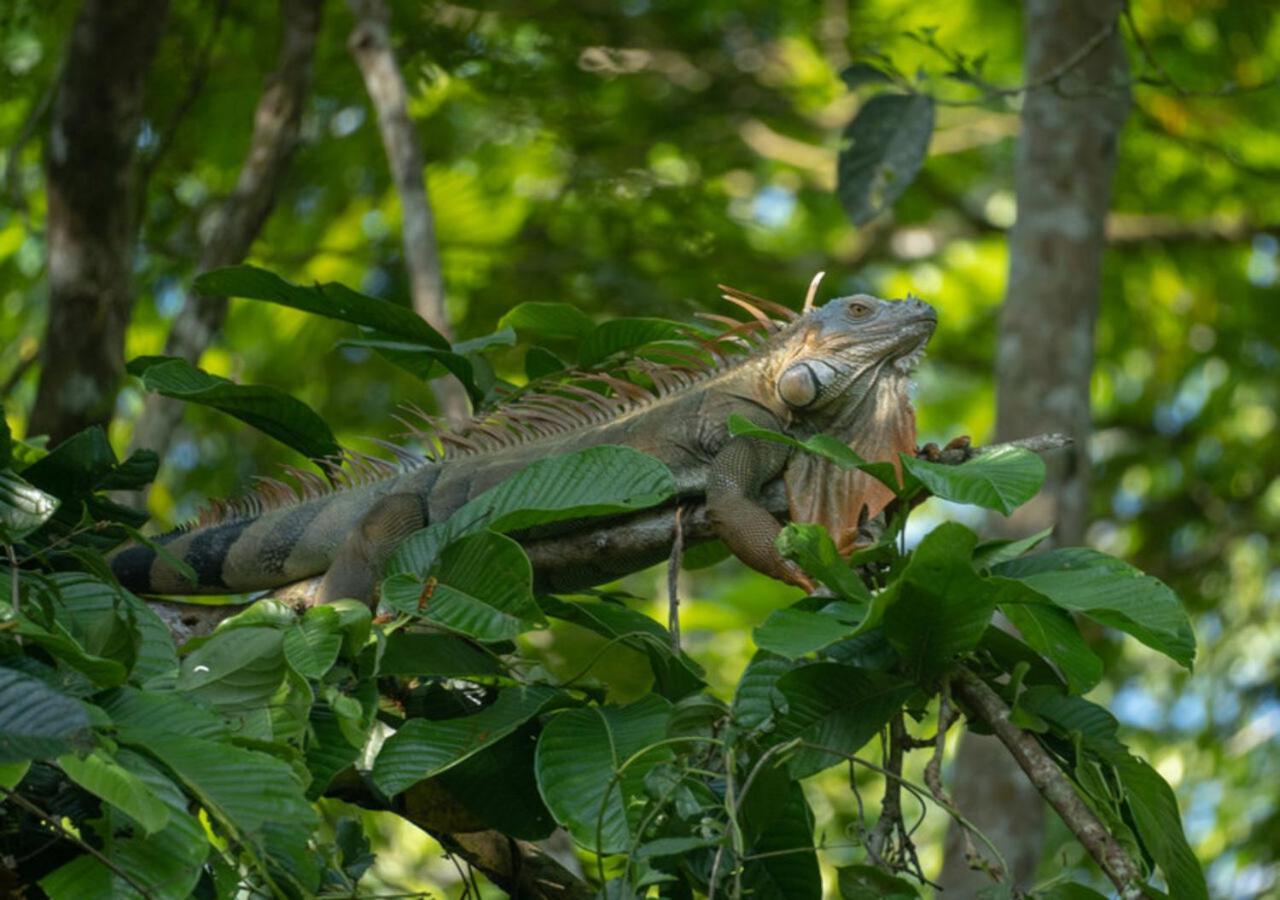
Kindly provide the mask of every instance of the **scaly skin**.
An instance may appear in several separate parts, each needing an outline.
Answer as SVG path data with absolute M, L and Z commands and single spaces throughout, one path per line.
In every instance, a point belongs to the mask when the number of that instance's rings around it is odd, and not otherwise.
M 790 323 L 747 356 L 665 395 L 639 402 L 605 422 L 571 428 L 534 440 L 435 462 L 361 486 L 157 539 L 196 571 L 199 583 L 193 585 L 147 547 L 130 547 L 115 556 L 111 565 L 123 584 L 137 592 L 155 594 L 233 593 L 273 588 L 325 573 L 319 596 L 323 603 L 350 596 L 372 603 L 383 563 L 403 537 L 430 523 L 442 521 L 469 500 L 540 458 L 604 444 L 625 445 L 658 457 L 676 476 L 679 499 L 704 498 L 718 535 L 743 562 L 766 574 L 812 590 L 808 577 L 778 554 L 773 542 L 782 526 L 758 501 L 761 486 L 778 477 L 786 479 L 792 520 L 824 523 L 845 550 L 855 542 L 859 523 L 874 515 L 890 500 L 889 492 L 860 472 L 841 472 L 825 462 L 774 443 L 728 434 L 727 421 L 731 413 L 802 439 L 820 431 L 838 436 L 866 459 L 896 461 L 898 452 L 915 453 L 914 417 L 906 391 L 909 370 L 937 324 L 935 311 L 920 300 L 886 301 L 861 295 L 836 299 Z

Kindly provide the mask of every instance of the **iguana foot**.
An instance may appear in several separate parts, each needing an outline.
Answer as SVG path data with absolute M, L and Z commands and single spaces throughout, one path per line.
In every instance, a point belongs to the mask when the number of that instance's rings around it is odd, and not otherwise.
M 961 435 L 948 442 L 945 447 L 939 448 L 936 443 L 930 442 L 919 448 L 917 452 L 917 457 L 934 462 L 964 462 L 972 457 L 971 438 L 967 435 Z

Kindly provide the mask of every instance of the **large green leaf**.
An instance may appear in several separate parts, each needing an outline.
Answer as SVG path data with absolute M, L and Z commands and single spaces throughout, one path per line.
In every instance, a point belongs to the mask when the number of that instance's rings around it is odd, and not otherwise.
M 816 612 L 797 608 L 782 609 L 771 612 L 764 622 L 753 630 L 753 638 L 756 646 L 789 659 L 796 659 L 824 648 L 853 635 L 866 612 L 866 607 L 835 600 Z
M 731 709 L 734 722 L 740 727 L 749 730 L 769 730 L 774 727 L 775 717 L 787 707 L 785 699 L 777 687 L 778 680 L 786 673 L 797 666 L 792 661 L 770 652 L 761 650 L 754 655 L 738 681 Z
M 309 718 L 309 732 L 305 750 L 307 767 L 312 779 L 306 794 L 311 800 L 321 796 L 327 788 L 335 775 L 353 764 L 363 748 L 352 743 L 341 726 L 338 716 L 330 705 L 318 701 L 312 705 Z
M 795 562 L 845 600 L 868 604 L 871 598 L 868 589 L 846 561 L 840 555 L 830 535 L 822 525 L 814 523 L 790 523 L 782 529 L 776 540 L 777 549 L 785 557 Z
M 995 590 L 975 573 L 970 560 L 977 538 L 972 531 L 957 523 L 944 523 L 926 536 L 917 547 L 904 570 L 886 590 L 892 594 L 883 618 L 884 633 L 914 677 L 923 683 L 931 682 L 957 658 L 976 647 L 991 618 L 994 608 Z
M 553 597 L 543 597 L 539 601 L 546 614 L 581 626 L 609 639 L 617 639 L 623 645 L 638 650 L 647 656 L 655 678 L 655 689 L 669 700 L 677 701 L 705 686 L 702 667 L 686 654 L 673 648 L 670 632 L 648 616 L 616 603 L 592 601 L 567 602 Z
M 934 100 L 927 94 L 905 94 L 885 93 L 873 97 L 863 104 L 844 132 L 845 145 L 839 153 L 837 193 L 848 216 L 855 225 L 861 226 L 892 205 L 914 179 L 924 164 L 934 124 Z
M 837 869 L 838 885 L 841 900 L 918 900 L 920 894 L 910 882 L 869 865 L 855 865 Z
M 1175 795 L 1169 786 L 1156 770 L 1140 759 L 1129 757 L 1116 766 L 1135 828 L 1145 847 L 1165 875 L 1171 900 L 1207 900 L 1209 895 L 1203 871 L 1185 836 Z
M 671 707 L 667 700 L 651 694 L 626 707 L 605 706 L 569 710 L 554 717 L 543 730 L 537 745 L 536 766 L 539 789 L 549 809 L 580 845 L 601 852 L 624 852 L 633 844 L 645 804 L 645 777 L 652 768 L 673 758 L 671 746 L 662 744 Z
M 1099 683 L 1103 674 L 1102 660 L 1089 648 L 1068 612 L 1046 603 L 1015 603 L 1001 603 L 1000 609 L 1018 630 L 1029 645 L 1056 665 L 1066 678 L 1072 693 L 1086 693 Z
M 97 828 L 104 841 L 104 851 L 117 868 L 145 888 L 151 900 L 186 900 L 200 877 L 202 865 L 211 849 L 204 827 L 188 812 L 189 800 L 165 773 L 150 760 L 128 749 L 120 749 L 115 755 L 118 763 L 166 805 L 169 813 L 168 822 L 158 833 L 148 835 L 136 833 L 131 818 L 108 808 Z M 42 879 L 41 885 L 53 900 L 131 900 L 142 897 L 131 884 L 92 856 L 83 855 Z
M 582 340 L 596 327 L 590 317 L 571 304 L 550 302 L 527 301 L 518 304 L 502 316 L 497 324 L 499 328 L 512 328 L 523 335 L 556 340 Z
M 1015 579 L 1064 609 L 1080 612 L 1101 623 L 1126 632 L 1148 646 L 1167 655 L 1189 669 L 1195 656 L 1195 640 L 1185 611 L 1177 596 L 1167 585 L 1120 560 L 1087 548 L 1064 548 L 1007 561 L 994 568 L 995 575 Z
M 228 725 L 210 707 L 186 694 L 173 691 L 143 691 L 129 686 L 106 694 L 99 703 L 117 726 L 131 729 L 138 733 L 169 733 L 204 738 L 219 738 L 227 733 Z
M 387 605 L 402 612 L 421 617 L 480 640 L 488 641 L 509 639 L 546 623 L 532 593 L 532 569 L 523 549 L 511 538 L 489 531 L 479 531 L 447 545 L 425 582 L 415 576 L 403 573 L 389 576 L 383 584 L 382 597 Z
M 75 783 L 126 813 L 140 825 L 147 834 L 154 834 L 170 822 L 170 809 L 146 784 L 139 776 L 131 772 L 102 750 L 95 750 L 84 757 L 70 754 L 59 757 L 58 764 L 65 774 Z
M 316 284 L 310 287 L 293 284 L 270 272 L 246 264 L 207 272 L 197 277 L 195 287 L 203 293 L 268 301 L 334 319 L 350 322 L 371 330 L 367 344 L 391 361 L 421 378 L 427 379 L 447 370 L 460 380 L 474 400 L 483 395 L 475 385 L 471 364 L 462 353 L 453 351 L 447 340 L 424 319 L 407 307 L 357 292 L 339 283 Z
M 30 484 L 22 478 L 7 469 L 0 471 L 0 544 L 14 544 L 44 524 L 56 511 L 60 501 Z
M 144 730 L 131 727 L 120 729 L 119 740 L 155 757 L 174 773 L 207 810 L 236 833 L 250 835 L 259 832 L 268 821 L 290 822 L 309 827 L 317 817 L 303 794 L 303 786 L 296 770 L 284 762 L 264 753 L 239 747 L 226 742 L 153 730 Z
M 342 648 L 344 636 L 339 615 L 336 610 L 328 606 L 318 606 L 307 610 L 300 622 L 283 633 L 283 652 L 290 667 L 304 678 L 319 679 L 332 667 Z
M 814 823 L 802 787 L 797 783 L 787 784 L 782 802 L 768 810 L 769 820 L 758 827 L 759 835 L 749 848 L 741 879 L 743 895 L 758 900 L 819 900 L 822 896 L 822 878 L 813 842 Z
M 75 700 L 56 691 L 40 680 L 9 668 L 0 667 L 0 763 L 4 763 L 58 756 L 87 743 L 90 724 L 89 718 L 83 706 Z
M 293 284 L 268 271 L 249 265 L 240 265 L 213 270 L 197 276 L 194 285 L 197 290 L 206 294 L 268 301 L 315 314 L 352 323 L 385 332 L 395 337 L 409 339 L 443 350 L 450 348 L 447 340 L 421 317 L 407 307 L 360 293 L 338 283 L 317 284 L 309 287 Z
M 537 461 L 464 505 L 446 521 L 421 530 L 403 541 L 387 565 L 387 573 L 426 573 L 442 548 L 454 539 L 487 528 L 497 531 L 512 531 L 563 520 L 632 512 L 662 503 L 675 494 L 675 478 L 662 462 L 631 448 L 605 445 Z
M 555 831 L 556 823 L 538 791 L 534 765 L 538 731 L 535 723 L 531 722 L 441 773 L 437 778 L 465 808 L 491 828 L 523 840 L 542 840 Z
M 217 707 L 226 715 L 246 714 L 265 708 L 282 683 L 286 669 L 283 651 L 284 633 L 278 629 L 260 626 L 247 626 L 219 631 L 208 641 L 183 659 L 177 685 L 179 690 Z
M 504 670 L 495 657 L 468 641 L 454 635 L 405 631 L 401 630 L 388 635 L 377 670 L 378 675 L 410 675 L 428 677 L 456 677 L 498 675 Z M 376 648 L 371 646 L 362 652 L 362 661 L 366 653 L 371 658 L 376 652 Z
M 902 488 L 893 464 L 889 462 L 869 462 L 865 460 L 843 442 L 831 435 L 817 434 L 802 441 L 785 434 L 757 425 L 745 417 L 735 413 L 728 416 L 728 428 L 731 435 L 750 437 L 784 445 L 813 454 L 833 463 L 842 469 L 860 469 L 875 478 L 896 493 Z
M 407 721 L 383 746 L 374 764 L 372 776 L 379 788 L 390 797 L 417 782 L 440 773 L 511 733 L 561 697 L 561 692 L 549 687 L 530 686 L 503 689 L 495 702 L 474 714 L 451 719 L 435 720 L 418 718 Z
M 585 368 L 593 367 L 616 353 L 628 351 L 656 341 L 676 339 L 690 336 L 691 330 L 688 325 L 663 319 L 640 317 L 628 317 L 609 320 L 597 326 L 583 339 L 578 351 L 578 364 Z
M 934 495 L 947 500 L 974 505 L 1008 514 L 1036 495 L 1045 477 L 1045 463 L 1038 455 L 1023 448 L 1004 446 L 980 454 L 959 465 L 948 465 L 902 455 L 903 465 Z
M 273 388 L 260 385 L 240 385 L 205 372 L 178 357 L 138 357 L 128 364 L 128 371 L 141 379 L 146 388 L 166 396 L 207 406 L 229 414 L 311 458 L 337 457 L 341 451 L 328 425 L 313 411 L 299 400 Z
M 846 754 L 854 753 L 879 732 L 915 689 L 910 683 L 876 672 L 870 672 L 841 664 L 824 662 L 798 667 L 779 678 L 777 688 L 786 699 L 787 711 L 779 720 L 774 737 L 779 743 L 798 738 L 806 743 L 828 748 L 830 752 L 811 747 L 800 748 L 791 758 L 788 768 L 792 779 L 803 778 L 843 761 Z

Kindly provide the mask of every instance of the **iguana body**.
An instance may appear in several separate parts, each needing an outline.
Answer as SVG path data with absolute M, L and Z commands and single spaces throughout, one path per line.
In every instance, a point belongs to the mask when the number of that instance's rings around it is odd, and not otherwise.
M 228 593 L 270 589 L 324 573 L 320 601 L 351 597 L 372 601 L 383 562 L 403 537 L 427 524 L 441 521 L 469 500 L 540 458 L 597 445 L 624 445 L 658 457 L 675 475 L 680 499 L 703 498 L 720 537 L 742 561 L 766 574 L 810 588 L 806 575 L 778 554 L 773 544 L 781 525 L 757 500 L 764 483 L 785 477 L 792 520 L 821 522 L 847 547 L 864 519 L 877 513 L 890 498 L 887 490 L 859 471 L 846 472 L 781 445 L 729 434 L 727 420 L 732 413 L 801 439 L 819 431 L 838 436 L 867 460 L 897 460 L 897 452 L 915 452 L 915 418 L 907 394 L 909 372 L 936 325 L 936 312 L 921 300 L 887 301 L 861 295 L 836 299 L 787 323 L 775 322 L 753 308 L 754 321 L 732 330 L 768 336 L 746 355 L 729 358 L 698 372 L 685 367 L 649 370 L 652 389 L 608 378 L 611 397 L 574 388 L 526 399 L 443 440 L 462 448 L 402 471 L 281 503 L 279 496 L 256 500 L 222 520 L 158 539 L 197 572 L 195 586 L 145 546 L 126 547 L 111 563 L 121 581 L 136 592 L 165 594 Z

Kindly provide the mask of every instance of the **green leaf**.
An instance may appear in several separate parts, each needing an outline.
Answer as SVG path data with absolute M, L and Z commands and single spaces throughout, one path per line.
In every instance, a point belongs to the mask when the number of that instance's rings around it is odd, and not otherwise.
M 595 366 L 614 354 L 632 350 L 653 342 L 684 338 L 691 334 L 691 328 L 685 324 L 663 319 L 647 317 L 629 317 L 609 320 L 597 326 L 583 339 L 578 351 L 578 362 L 581 367 L 588 368 Z
M 981 542 L 975 549 L 973 556 L 974 567 L 980 570 L 990 569 L 1002 563 L 1019 557 L 1033 549 L 1052 534 L 1053 530 L 1052 526 L 1024 538 L 1013 540 L 990 540 Z
M 363 746 L 355 746 L 347 737 L 333 708 L 325 702 L 318 701 L 311 706 L 309 718 L 309 733 L 305 748 L 306 765 L 312 779 L 307 789 L 307 797 L 314 800 L 323 794 L 336 774 L 352 765 L 360 755 Z
M 90 726 L 88 715 L 80 703 L 56 691 L 38 679 L 12 669 L 0 667 L 0 764 L 58 756 L 86 743 Z
M 848 89 L 852 91 L 869 84 L 886 84 L 891 83 L 890 77 L 880 68 L 870 63 L 863 61 L 851 63 L 840 71 L 840 77 Z
M 29 759 L 21 762 L 0 763 L 0 788 L 11 790 L 21 782 L 29 770 L 31 763 Z
M 134 828 L 133 820 L 108 806 L 98 831 L 104 838 L 104 850 L 116 867 L 146 888 L 151 900 L 187 900 L 200 876 L 202 866 L 211 848 L 204 828 L 188 811 L 189 799 L 156 764 L 129 749 L 119 749 L 115 755 L 118 762 L 168 807 L 169 823 L 154 835 L 129 834 Z M 56 900 L 88 900 L 93 897 L 108 900 L 130 900 L 141 896 L 129 883 L 91 856 L 83 855 L 41 880 L 41 886 Z
M 40 490 L 7 469 L 0 472 L 0 544 L 14 544 L 33 532 L 53 516 L 60 502 L 57 498 Z
M 781 803 L 768 809 L 769 820 L 755 828 L 760 833 L 749 849 L 742 874 L 743 895 L 754 900 L 819 900 L 822 896 L 822 879 L 816 853 L 812 851 L 814 823 L 803 790 L 797 782 L 786 784 L 784 798 Z
M 1015 579 L 1064 609 L 1080 612 L 1101 623 L 1121 630 L 1190 669 L 1195 656 L 1195 640 L 1185 611 L 1177 596 L 1167 585 L 1120 560 L 1087 548 L 1064 548 L 1011 560 L 994 568 L 995 575 Z
M 1034 889 L 1031 893 L 1032 900 L 1108 900 L 1107 896 L 1084 885 L 1072 882 L 1064 882 Z
M 651 769 L 674 758 L 671 746 L 660 743 L 665 736 L 671 704 L 656 695 L 649 695 L 626 707 L 606 706 L 568 710 L 552 718 L 537 741 L 536 766 L 539 789 L 548 807 L 578 843 L 587 848 L 607 853 L 627 851 L 636 841 L 638 827 L 646 804 L 645 777 Z
M 516 305 L 499 319 L 498 328 L 512 328 L 523 335 L 550 339 L 583 340 L 596 326 L 589 317 L 575 306 L 565 303 L 526 301 Z
M 393 337 L 407 339 L 443 350 L 450 350 L 449 342 L 427 322 L 407 307 L 360 293 L 338 283 L 318 284 L 308 287 L 293 284 L 268 271 L 249 265 L 241 265 L 212 270 L 196 277 L 194 287 L 206 295 L 236 297 L 267 301 L 319 315 L 352 323 L 385 332 Z
M 777 549 L 785 557 L 794 561 L 809 574 L 815 577 L 839 596 L 846 600 L 870 604 L 871 596 L 866 586 L 840 555 L 830 535 L 822 525 L 813 523 L 790 523 L 782 529 L 776 540 Z
M 229 727 L 212 709 L 186 695 L 172 691 L 143 691 L 129 686 L 106 694 L 100 705 L 118 727 L 131 729 L 139 733 L 167 733 L 204 738 L 219 738 L 227 733 Z
M 155 795 L 139 777 L 122 766 L 113 758 L 99 749 L 83 757 L 69 754 L 57 758 L 58 765 L 72 781 L 126 813 L 140 825 L 147 834 L 154 834 L 170 822 L 170 808 Z
M 654 675 L 656 690 L 669 700 L 676 701 L 705 687 L 703 668 L 685 653 L 674 649 L 669 631 L 646 615 L 616 603 L 590 601 L 566 602 L 553 597 L 545 597 L 538 600 L 546 614 L 581 626 L 609 639 L 619 639 L 619 643 L 645 653 Z
M 498 660 L 469 641 L 453 635 L 404 631 L 388 634 L 377 675 L 408 675 L 443 678 L 499 675 L 504 670 Z M 363 652 L 372 654 L 374 648 L 370 647 Z
M 796 666 L 792 661 L 767 651 L 760 650 L 754 655 L 739 680 L 731 708 L 733 720 L 739 727 L 749 730 L 772 730 L 775 716 L 786 709 L 786 700 L 777 687 L 778 680 Z
M 446 547 L 425 582 L 409 574 L 395 574 L 384 581 L 381 596 L 387 605 L 404 613 L 415 615 L 483 641 L 505 640 L 546 624 L 532 592 L 532 568 L 521 546 L 511 538 L 489 531 L 482 531 L 459 539 Z
M 977 646 L 991 618 L 994 608 L 995 590 L 975 573 L 970 560 L 977 538 L 972 531 L 957 523 L 944 523 L 926 536 L 913 553 L 902 573 L 886 590 L 892 594 L 882 620 L 886 636 L 917 681 L 929 684 L 957 658 Z
M 251 834 L 259 832 L 268 821 L 290 822 L 309 827 L 317 818 L 303 794 L 303 787 L 296 769 L 265 753 L 245 749 L 225 742 L 156 731 L 121 728 L 120 740 L 155 757 L 174 773 L 208 811 L 236 833 Z
M 737 413 L 728 416 L 728 429 L 732 436 L 745 436 L 780 444 L 809 452 L 833 463 L 842 469 L 860 469 L 885 485 L 896 494 L 902 489 L 893 464 L 888 462 L 867 462 L 843 442 L 831 435 L 819 434 L 801 441 L 779 432 L 759 426 Z
M 774 737 L 777 742 L 799 739 L 806 743 L 828 748 L 831 752 L 809 747 L 798 749 L 789 762 L 788 769 L 792 779 L 801 779 L 843 761 L 846 755 L 854 753 L 879 732 L 915 690 L 910 683 L 876 672 L 870 672 L 841 664 L 824 662 L 801 666 L 783 675 L 777 682 L 777 688 L 786 699 L 787 711 L 780 719 Z
M 1099 683 L 1103 674 L 1103 662 L 1087 645 L 1068 612 L 1048 604 L 1026 603 L 1001 603 L 1000 609 L 1022 635 L 1027 644 L 1054 663 L 1064 675 L 1072 693 L 1085 694 Z
M 177 683 L 179 690 L 215 706 L 226 715 L 244 714 L 265 708 L 280 686 L 285 674 L 283 648 L 284 634 L 278 629 L 259 626 L 247 626 L 218 632 L 208 641 L 183 659 Z
M 1023 448 L 1004 446 L 980 454 L 959 465 L 936 463 L 902 454 L 902 464 L 934 495 L 954 502 L 974 505 L 1009 515 L 1015 509 L 1035 496 L 1043 482 L 1045 474 L 1045 464 L 1038 455 Z
M 866 608 L 843 601 L 836 601 L 815 612 L 794 608 L 776 610 L 770 613 L 765 622 L 753 629 L 753 638 L 756 646 L 789 659 L 796 659 L 824 648 L 854 634 L 865 615 Z
M 313 459 L 337 457 L 341 450 L 327 424 L 313 411 L 299 400 L 273 388 L 260 385 L 239 385 L 220 377 L 211 375 L 179 358 L 153 357 L 134 358 L 127 366 L 128 371 L 142 380 L 144 387 L 165 396 L 210 407 L 226 413 Z
M 1116 766 L 1136 831 L 1147 850 L 1165 875 L 1172 900 L 1206 900 L 1209 896 L 1204 874 L 1196 857 L 1187 843 L 1174 793 L 1158 772 L 1142 760 L 1129 757 Z
M 568 367 L 564 360 L 542 347 L 532 346 L 526 352 L 524 363 L 524 369 L 527 380 L 531 382 L 562 371 Z
M 839 152 L 837 193 L 848 216 L 855 225 L 861 226 L 892 205 L 913 181 L 924 164 L 934 125 L 934 101 L 928 94 L 878 94 L 863 104 L 844 132 L 845 147 Z
M 531 722 L 441 773 L 437 778 L 462 805 L 490 828 L 523 840 L 543 840 L 555 830 L 556 823 L 539 793 L 535 773 L 535 755 L 538 732 L 535 723 Z
M 332 667 L 342 649 L 343 637 L 338 612 L 329 606 L 319 606 L 308 609 L 300 622 L 286 631 L 283 637 L 283 652 L 290 667 L 303 678 L 320 679 Z
M 502 690 L 494 703 L 471 715 L 441 720 L 415 718 L 406 722 L 384 744 L 374 764 L 372 776 L 375 783 L 389 797 L 424 779 L 431 777 L 455 765 L 514 731 L 563 696 L 559 690 L 543 686 L 521 686 Z
M 837 868 L 838 886 L 841 900 L 918 900 L 919 894 L 912 884 L 904 879 L 889 874 L 873 866 L 864 865 Z
M 429 343 L 393 338 L 380 331 L 366 331 L 367 337 L 340 340 L 338 346 L 371 349 L 394 365 L 423 381 L 430 381 L 447 373 L 454 375 L 466 390 L 473 403 L 479 403 L 484 399 L 485 393 L 476 382 L 476 367 L 467 357 L 457 352 L 442 350 Z
M 426 573 L 441 549 L 452 540 L 487 528 L 507 532 L 563 520 L 632 512 L 658 505 L 675 494 L 675 478 L 662 462 L 631 448 L 605 445 L 539 460 L 467 503 L 444 522 L 424 528 L 403 541 L 387 565 L 387 573 Z

